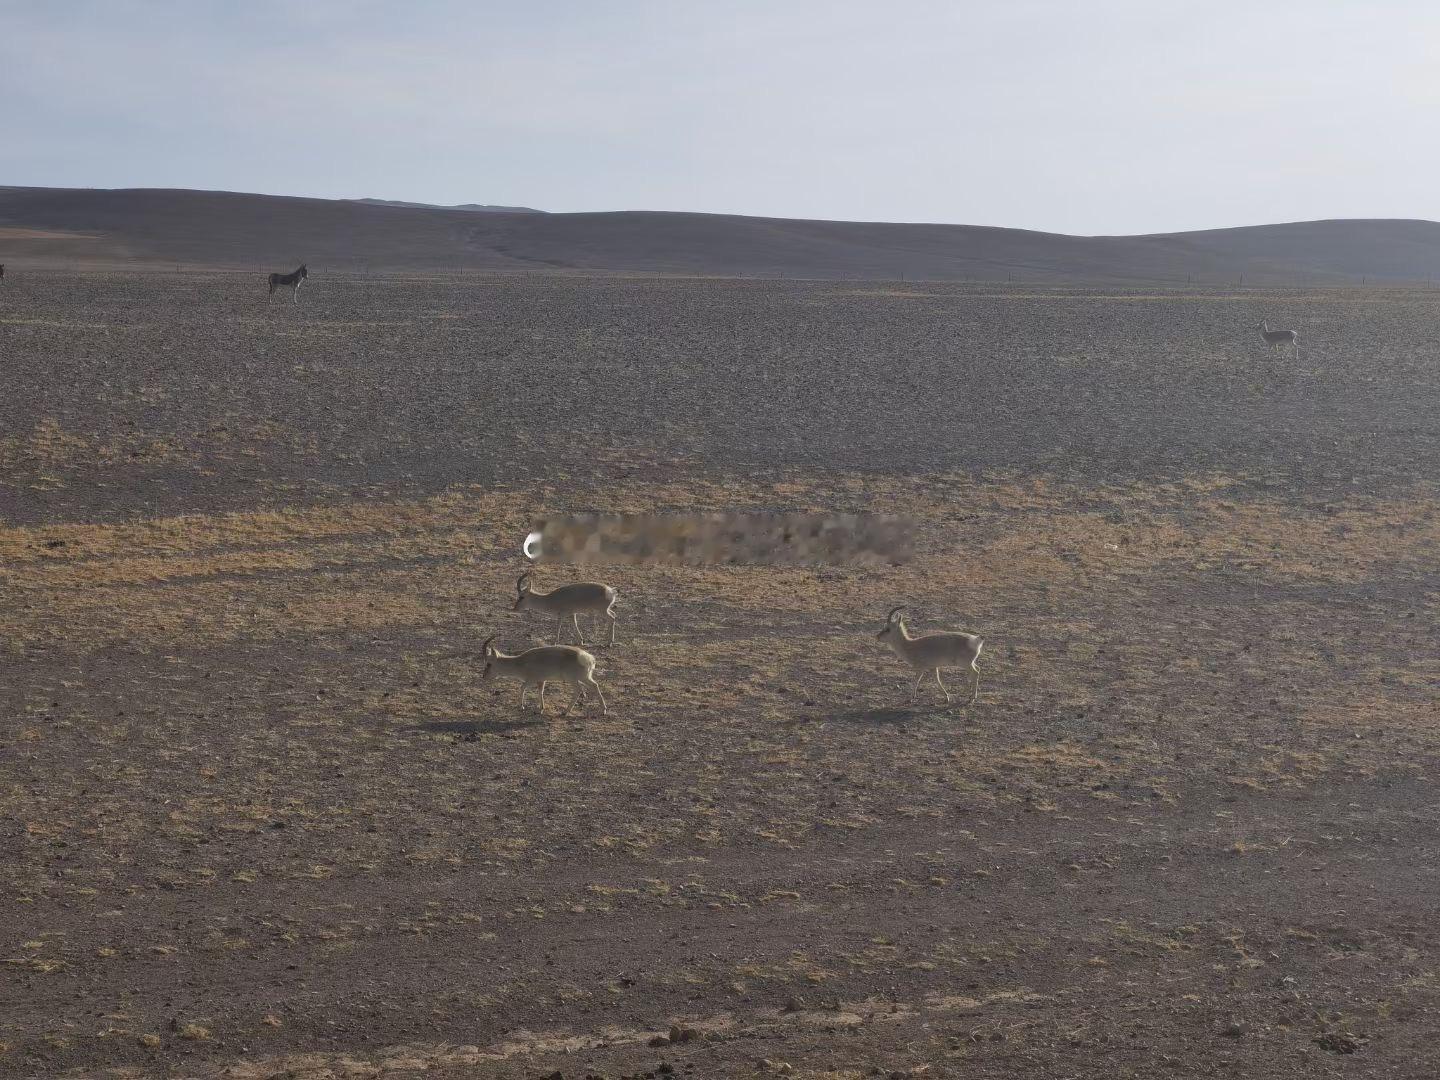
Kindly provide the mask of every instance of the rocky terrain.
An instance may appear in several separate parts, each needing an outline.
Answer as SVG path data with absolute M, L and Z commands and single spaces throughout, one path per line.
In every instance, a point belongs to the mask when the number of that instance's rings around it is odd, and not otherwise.
M 23 272 L 0 283 L 0 649 L 0 1074 L 30 1077 L 929 1077 L 1432 1077 L 1440 1063 L 1440 846 L 1437 597 L 1440 593 L 1440 311 L 1430 291 L 1038 288 L 450 273 L 312 274 L 296 304 L 272 302 L 256 274 Z M 610 711 L 519 712 L 516 685 L 482 681 L 479 643 L 492 632 L 507 650 L 548 640 L 551 622 L 508 611 L 526 528 L 549 511 L 895 511 L 919 520 L 915 559 L 894 569 L 739 566 L 595 569 L 620 591 L 618 643 L 595 649 Z M 874 639 L 889 606 L 905 602 L 916 629 L 965 628 L 986 636 L 979 703 L 910 697 L 907 673 Z M 1269 356 L 1251 328 L 1262 318 L 1301 331 L 1299 360 Z M 569 579 L 566 567 L 539 567 L 540 588 Z

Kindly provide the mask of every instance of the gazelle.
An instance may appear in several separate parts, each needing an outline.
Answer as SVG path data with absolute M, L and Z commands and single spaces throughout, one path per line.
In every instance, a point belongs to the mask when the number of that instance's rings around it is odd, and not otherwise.
M 292 287 L 292 303 L 298 303 L 298 289 L 300 285 L 308 276 L 307 265 L 301 264 L 296 270 L 288 274 L 272 273 L 268 276 L 269 290 L 269 298 L 273 298 L 273 294 L 278 288 L 287 286 Z
M 603 615 L 609 620 L 609 644 L 614 645 L 615 639 L 616 618 L 613 608 L 617 598 L 616 590 L 607 585 L 591 582 L 570 584 L 545 593 L 537 593 L 529 587 L 528 580 L 531 576 L 528 571 L 517 580 L 517 596 L 512 607 L 513 611 L 532 610 L 556 616 L 557 622 L 554 641 L 558 643 L 563 623 L 567 616 L 571 619 L 579 644 L 585 645 L 578 623 L 578 614 L 584 612 L 599 618 Z
M 984 640 L 978 635 L 960 632 L 940 632 L 915 636 L 910 634 L 900 613 L 906 609 L 899 605 L 889 612 L 884 629 L 875 636 L 890 646 L 892 650 L 918 673 L 912 696 L 917 694 L 922 680 L 933 671 L 937 683 L 948 702 L 952 700 L 940 677 L 941 668 L 969 668 L 975 675 L 971 704 L 977 700 L 980 675 L 977 664 Z
M 1298 334 L 1295 330 L 1269 330 L 1267 320 L 1263 320 L 1257 327 L 1265 342 L 1270 346 L 1272 350 L 1289 346 L 1293 347 L 1297 360 L 1299 355 Z
M 539 710 L 543 715 L 545 690 L 548 682 L 563 682 L 575 685 L 578 699 L 583 703 L 587 696 L 586 687 L 593 688 L 602 706 L 602 714 L 609 714 L 602 691 L 594 678 L 596 659 L 591 653 L 573 646 L 550 645 L 532 648 L 515 655 L 506 655 L 492 645 L 495 635 L 491 635 L 482 646 L 485 663 L 481 678 L 509 677 L 518 679 L 522 682 L 520 704 L 522 711 L 530 686 L 539 684 Z M 573 706 L 573 702 L 565 710 L 566 715 Z

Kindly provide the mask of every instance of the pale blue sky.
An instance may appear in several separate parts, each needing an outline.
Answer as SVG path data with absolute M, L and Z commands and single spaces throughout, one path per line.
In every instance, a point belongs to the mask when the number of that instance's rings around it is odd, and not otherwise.
M 1080 233 L 1130 233 L 1345 216 L 1440 218 L 1440 4 L 1397 0 L 996 0 L 992 2 L 805 0 L 525 0 L 513 3 L 451 0 L 0 0 L 0 185 L 192 187 L 322 196 L 527 204 L 551 210 L 662 209 L 848 219 L 995 224 Z

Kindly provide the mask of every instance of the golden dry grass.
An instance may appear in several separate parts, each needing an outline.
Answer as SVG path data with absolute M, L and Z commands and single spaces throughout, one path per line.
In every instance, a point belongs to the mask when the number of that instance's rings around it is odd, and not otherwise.
M 791 845 L 825 827 L 862 828 L 890 817 L 932 813 L 957 798 L 1027 802 L 1043 810 L 1080 784 L 1109 799 L 1125 784 L 1149 797 L 1202 776 L 1271 789 L 1407 766 L 1397 747 L 1432 753 L 1440 731 L 1424 700 L 1438 667 L 1425 649 L 1383 655 L 1345 628 L 1370 612 L 1306 593 L 1309 584 L 1396 580 L 1434 556 L 1437 502 L 1424 496 L 1303 509 L 1266 499 L 1224 500 L 1225 482 L 1202 478 L 1170 489 L 1083 490 L 1046 478 L 992 479 L 957 514 L 950 495 L 973 482 L 945 476 L 918 481 L 796 476 L 774 485 L 624 485 L 596 508 L 886 504 L 925 520 L 916 561 L 893 571 L 750 567 L 618 568 L 606 575 L 621 590 L 621 647 L 601 653 L 600 675 L 615 714 L 517 730 L 526 747 L 523 775 L 548 778 L 539 818 L 499 821 L 482 837 L 441 834 L 424 843 L 371 836 L 326 870 L 309 852 L 292 859 L 256 855 L 231 868 L 176 867 L 182 881 L 376 870 L 391 862 L 442 863 L 477 849 L 503 859 L 539 858 L 545 834 L 632 853 L 697 842 Z M 0 796 L 31 837 L 66 838 L 99 854 L 154 830 L 178 840 L 216 830 L 245 835 L 279 815 L 324 830 L 362 813 L 384 819 L 412 813 L 410 767 L 392 768 L 397 753 L 463 789 L 464 759 L 407 731 L 517 720 L 512 689 L 480 685 L 473 650 L 491 629 L 514 645 L 551 627 L 506 614 L 517 545 L 533 507 L 517 492 L 458 489 L 432 498 L 105 524 L 0 529 L 4 566 L 0 633 L 12 656 L 59 648 L 93 671 L 107 649 L 140 652 L 144 669 L 111 686 L 82 675 L 30 688 L 17 739 L 34 747 L 73 734 L 115 755 L 84 762 L 100 798 L 82 809 L 53 790 L 14 786 Z M 853 777 L 844 808 L 817 811 L 816 766 L 851 773 L 867 725 L 907 702 L 903 671 L 872 642 L 881 613 L 898 598 L 913 606 L 919 629 L 961 626 L 988 636 L 980 706 L 941 713 L 932 697 L 914 720 L 967 732 L 962 747 L 938 752 L 933 738 L 891 740 L 886 771 L 904 772 L 907 791 Z M 664 717 L 702 715 L 705 735 L 687 751 L 686 808 L 657 816 L 642 804 L 595 815 L 583 787 L 564 783 L 586 761 L 604 760 L 620 791 L 648 774 L 657 736 L 637 737 Z M 1287 744 L 1214 745 L 1214 721 L 1245 731 L 1233 708 L 1257 686 L 1293 719 Z M 313 773 L 340 751 L 364 797 L 341 809 L 316 792 Z M 193 773 L 160 820 L 145 796 L 147 775 L 180 767 Z M 204 750 L 220 687 L 244 721 L 227 735 L 225 760 Z M 13 890 L 71 889 L 21 861 L 8 868 Z M 1232 622 L 1227 595 L 1265 596 L 1262 616 Z M 1157 598 L 1179 580 L 1199 599 L 1180 611 Z M 1053 717 L 1011 738 L 1006 727 L 1039 709 Z M 49 696 L 81 702 L 66 718 L 48 707 Z M 1333 640 L 1285 630 L 1299 626 L 1333 628 Z M 680 749 L 679 730 L 658 735 L 667 754 Z M 564 568 L 541 567 L 540 582 L 563 580 Z M 1434 618 L 1433 595 L 1414 614 Z M 1385 736 L 1330 738 L 1360 729 Z
M 468 368 L 449 352 L 409 430 L 368 426 L 346 396 L 390 348 L 409 365 L 439 342 L 465 351 L 494 331 L 430 303 L 373 312 L 362 297 L 331 320 L 247 308 L 228 323 L 279 355 L 238 358 L 237 395 L 285 383 L 266 407 L 191 405 L 206 368 L 73 366 L 139 418 L 101 435 L 76 415 L 35 410 L 0 441 L 16 519 L 0 526 L 0 645 L 9 673 L 0 808 L 13 846 L 0 867 L 0 903 L 18 927 L 0 953 L 16 1007 L 0 1024 L 0 1068 L 98 1075 L 515 1077 L 651 1072 L 663 1057 L 704 1076 L 1035 1075 L 1179 1076 L 1197 1060 L 1279 1077 L 1327 1034 L 1386 1035 L 1391 1063 L 1436 994 L 1432 948 L 1404 915 L 1424 872 L 1425 799 L 1440 749 L 1434 705 L 1438 488 L 1380 455 L 1366 483 L 1295 484 L 1225 448 L 1159 477 L 1052 462 L 893 471 L 793 465 L 749 472 L 590 431 L 505 431 L 506 452 L 545 463 L 530 479 L 440 486 L 397 471 L 371 482 L 366 465 L 427 437 L 424 416 L 461 419 L 424 451 L 482 456 L 508 370 L 499 350 Z M 595 650 L 612 714 L 520 715 L 515 686 L 482 682 L 476 649 L 491 631 L 509 648 L 549 639 L 551 622 L 508 613 L 522 538 L 534 515 L 714 510 L 886 511 L 922 521 L 915 560 L 899 568 L 539 567 L 539 587 L 600 575 L 620 590 L 619 645 Z M 885 610 L 904 601 L 917 629 L 965 628 L 986 636 L 980 704 L 945 708 L 932 687 L 912 706 L 907 673 L 874 640 Z M 1143 375 L 1153 357 L 1100 338 L 1079 343 L 1036 380 L 1142 381 L 1163 405 L 1171 388 Z M 119 300 L 109 313 L 36 310 L 3 330 L 23 341 L 89 341 L 98 327 L 151 334 Z M 599 303 L 558 324 L 520 312 L 519 339 L 608 358 L 618 336 Z M 953 329 L 922 322 L 979 300 L 1051 316 L 1022 296 L 875 297 L 885 333 Z M 1264 377 L 1205 356 L 1191 404 L 1214 378 L 1242 405 Z M 765 332 L 781 334 L 805 304 L 842 317 L 851 301 L 801 289 Z M 1323 372 L 1296 371 L 1262 388 L 1302 411 Z M 760 362 L 751 407 L 798 387 L 821 409 L 840 391 L 781 385 Z M 664 346 L 679 381 L 703 380 L 715 356 Z M 649 429 L 699 447 L 706 426 L 680 410 Z M 304 427 L 285 408 L 312 388 L 335 411 Z M 989 379 L 1026 378 L 1043 341 L 1004 358 Z M 1150 1051 L 1122 1049 L 1155 1013 L 1172 1026 Z M 1401 346 L 1384 345 L 1389 380 L 1420 370 Z M 308 476 L 343 460 L 358 472 L 312 485 Z M 653 1046 L 675 1024 L 702 1037 Z M 1095 330 L 1088 318 L 1060 320 L 1067 337 Z M 344 366 L 350 342 L 366 343 L 365 364 Z M 133 507 L 238 506 L 178 514 Z M 830 371 L 824 349 L 794 367 Z M 107 517 L 111 490 L 133 510 Z M 1217 1013 L 1243 1000 L 1243 1025 Z M 940 347 L 935 372 L 959 362 Z

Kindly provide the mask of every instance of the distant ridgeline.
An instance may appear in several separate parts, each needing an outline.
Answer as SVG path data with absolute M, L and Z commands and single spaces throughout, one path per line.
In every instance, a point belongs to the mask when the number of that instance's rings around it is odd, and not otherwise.
M 1428 283 L 1440 279 L 1440 223 L 1420 220 L 1360 219 L 1313 221 L 1186 233 L 1087 237 L 979 226 L 829 221 L 663 212 L 549 213 L 524 207 L 469 204 L 452 208 L 377 199 L 330 200 L 170 189 L 63 189 L 0 187 L 0 260 L 15 270 L 31 267 L 181 266 L 268 272 L 307 263 L 313 272 L 410 270 L 577 271 L 790 278 L 1127 285 L 1326 285 Z
M 392 206 L 416 209 L 433 209 L 499 213 L 518 213 L 523 214 L 546 213 L 544 211 L 528 207 L 470 203 L 449 205 L 371 198 L 359 198 L 352 201 L 368 205 Z

